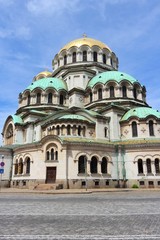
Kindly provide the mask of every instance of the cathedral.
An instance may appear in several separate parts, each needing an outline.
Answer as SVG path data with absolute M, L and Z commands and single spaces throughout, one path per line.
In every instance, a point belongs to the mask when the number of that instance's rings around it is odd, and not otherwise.
M 105 188 L 128 187 L 147 188 L 160 187 L 160 112 L 151 108 L 146 101 L 146 88 L 134 77 L 118 70 L 119 61 L 115 53 L 104 43 L 98 40 L 90 38 L 84 35 L 83 37 L 72 41 L 59 50 L 52 60 L 52 72 L 46 71 L 38 73 L 31 82 L 18 96 L 18 108 L 14 115 L 9 115 L 5 122 L 2 130 L 3 144 L 0 148 L 1 162 L 1 174 L 3 186 L 18 188 L 39 189 L 43 186 L 47 189 L 58 189 Z

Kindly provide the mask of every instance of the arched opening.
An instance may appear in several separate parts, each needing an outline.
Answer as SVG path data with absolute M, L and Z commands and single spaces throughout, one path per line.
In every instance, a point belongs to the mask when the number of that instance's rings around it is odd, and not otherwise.
M 105 174 L 107 173 L 107 167 L 108 163 L 106 158 L 104 156 L 102 159 L 101 168 L 101 172 Z
M 46 153 L 46 159 L 47 161 L 50 160 L 50 152 L 48 150 Z
M 123 98 L 127 97 L 127 90 L 126 86 L 122 86 L 122 97 L 125 97 Z
M 31 162 L 29 157 L 28 156 L 26 163 L 26 174 L 30 174 L 30 162 Z
M 114 96 L 114 86 L 110 86 L 110 98 L 113 98 Z
M 69 125 L 67 125 L 67 135 L 71 135 L 71 126 Z
M 80 174 L 84 174 L 85 172 L 85 171 L 86 157 L 84 156 L 80 156 L 78 160 L 78 173 Z
M 96 62 L 97 62 L 97 52 L 95 50 L 93 53 L 93 61 Z
M 138 172 L 139 174 L 143 174 L 143 163 L 142 159 L 138 159 Z
M 106 64 L 106 54 L 103 54 L 103 63 Z
M 64 103 L 64 98 L 63 94 L 60 94 L 60 99 L 59 97 L 60 100 L 59 101 L 60 105 L 63 105 Z
M 152 160 L 148 159 L 146 160 L 147 172 L 147 173 L 151 173 L 151 161 Z
M 56 128 L 57 135 L 60 135 L 60 129 L 59 124 Z
M 18 173 L 18 160 L 16 160 L 14 171 L 14 174 L 17 175 Z
M 134 86 L 133 93 L 133 95 L 136 100 L 137 98 L 137 90 Z
M 58 160 L 58 151 L 55 151 L 55 160 Z
M 27 98 L 27 105 L 30 105 L 30 102 L 31 98 L 30 93 Z
M 92 157 L 90 165 L 90 172 L 93 173 L 97 173 L 97 164 L 98 162 L 96 157 Z
M 53 94 L 50 92 L 48 95 L 48 103 L 51 104 L 52 104 L 52 100 Z
M 87 61 L 87 51 L 83 51 L 83 61 Z
M 65 54 L 64 59 L 64 65 L 68 64 L 67 63 L 67 56 Z
M 81 136 L 81 132 L 82 130 L 81 126 L 78 126 L 78 136 Z
M 138 135 L 137 127 L 137 123 L 135 121 L 133 122 L 132 123 L 132 137 L 137 137 Z
M 39 104 L 41 103 L 41 93 L 37 93 L 36 103 Z
M 72 57 L 72 61 L 74 64 L 77 60 L 76 59 L 76 52 L 73 52 Z
M 101 100 L 102 98 L 102 89 L 100 87 L 98 90 L 98 100 Z
M 90 95 L 90 104 L 92 101 L 92 93 L 91 91 L 89 97 Z
M 155 171 L 156 173 L 160 173 L 159 160 L 157 157 L 155 160 Z
M 104 129 L 104 137 L 107 138 L 108 136 L 108 128 L 106 126 Z
M 54 149 L 52 147 L 51 152 L 51 160 L 54 160 Z
M 154 136 L 154 128 L 153 121 L 151 119 L 149 122 L 149 134 L 150 136 Z
M 22 174 L 23 172 L 23 160 L 21 158 L 18 165 L 18 174 Z

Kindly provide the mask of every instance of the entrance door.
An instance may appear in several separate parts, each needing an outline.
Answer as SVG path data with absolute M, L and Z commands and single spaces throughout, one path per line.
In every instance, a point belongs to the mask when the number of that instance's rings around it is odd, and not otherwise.
M 46 172 L 46 183 L 55 183 L 56 179 L 56 167 L 47 167 Z

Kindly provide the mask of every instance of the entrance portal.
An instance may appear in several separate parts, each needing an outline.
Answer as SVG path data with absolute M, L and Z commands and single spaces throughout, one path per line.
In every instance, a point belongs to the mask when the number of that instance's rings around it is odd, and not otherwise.
M 56 179 L 56 167 L 47 167 L 46 170 L 46 183 L 55 183 Z

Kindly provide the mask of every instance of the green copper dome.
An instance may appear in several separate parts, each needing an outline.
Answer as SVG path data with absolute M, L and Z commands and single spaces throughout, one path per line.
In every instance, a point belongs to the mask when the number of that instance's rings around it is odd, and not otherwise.
M 58 91 L 61 90 L 66 90 L 67 92 L 67 87 L 66 83 L 62 80 L 57 78 L 43 78 L 41 79 L 33 82 L 25 89 L 28 90 L 32 91 L 37 88 L 41 88 L 42 90 L 46 90 L 48 88 L 53 88 Z
M 140 119 L 144 119 L 148 117 L 149 116 L 153 116 L 160 119 L 160 112 L 159 112 L 156 110 L 151 108 L 145 107 L 139 107 L 131 109 L 129 111 L 124 114 L 120 121 L 123 122 L 121 121 L 126 121 L 130 118 L 132 117 L 136 117 Z
M 93 88 L 95 84 L 96 85 L 98 83 L 106 84 L 108 81 L 112 80 L 118 82 L 116 83 L 120 83 L 122 80 L 126 80 L 133 84 L 134 82 L 138 82 L 138 80 L 137 80 L 131 76 L 125 73 L 117 71 L 106 71 L 108 72 L 104 72 L 97 75 L 90 80 L 87 87 Z
M 79 120 L 91 122 L 90 120 L 83 116 L 76 114 L 69 114 L 59 117 L 59 119 L 63 119 L 68 120 L 66 119 L 73 120 Z

